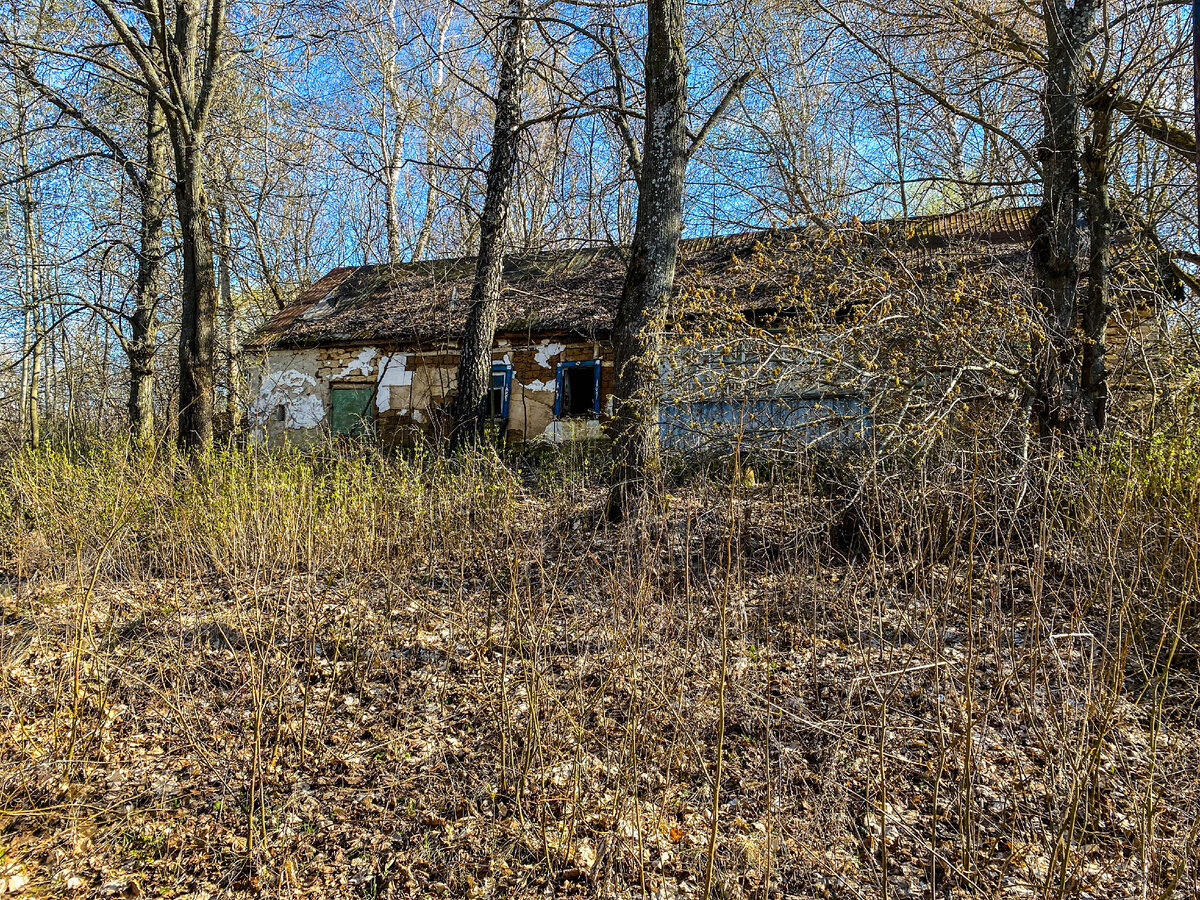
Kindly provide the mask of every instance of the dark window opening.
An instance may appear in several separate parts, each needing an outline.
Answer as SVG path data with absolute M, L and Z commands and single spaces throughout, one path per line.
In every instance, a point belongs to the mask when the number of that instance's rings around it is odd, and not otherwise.
M 595 417 L 599 415 L 600 402 L 600 367 L 599 361 L 560 364 L 558 372 L 558 394 L 555 413 L 561 418 L 574 417 Z
M 492 419 L 497 419 L 502 418 L 503 414 L 504 381 L 503 376 L 493 373 L 492 378 L 492 382 L 489 394 L 488 409 L 488 417 Z

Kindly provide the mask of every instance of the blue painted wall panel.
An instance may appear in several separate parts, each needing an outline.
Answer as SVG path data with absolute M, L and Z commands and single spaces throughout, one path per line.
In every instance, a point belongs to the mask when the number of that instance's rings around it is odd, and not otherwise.
M 664 444 L 672 448 L 689 450 L 726 447 L 735 443 L 740 432 L 743 443 L 762 448 L 790 449 L 862 445 L 870 442 L 872 425 L 869 412 L 858 399 L 845 397 L 808 398 L 738 398 L 679 403 L 664 402 L 660 407 L 660 432 Z

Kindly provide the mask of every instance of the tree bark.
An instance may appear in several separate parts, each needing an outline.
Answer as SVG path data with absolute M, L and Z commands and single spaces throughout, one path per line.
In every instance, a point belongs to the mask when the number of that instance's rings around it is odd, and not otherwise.
M 172 128 L 172 140 L 176 164 L 175 199 L 181 230 L 181 246 L 183 259 L 182 300 L 179 342 L 179 403 L 177 440 L 181 449 L 189 451 L 207 449 L 213 442 L 215 347 L 217 298 L 210 216 L 203 178 L 203 145 L 190 134 L 181 133 L 182 129 Z
M 504 245 L 517 160 L 521 123 L 521 95 L 526 63 L 526 38 L 528 24 L 525 0 L 512 0 L 505 27 L 496 101 L 496 113 L 484 205 L 479 225 L 480 241 L 471 299 L 460 347 L 456 395 L 453 406 L 453 425 L 449 446 L 452 454 L 479 443 L 483 436 L 487 420 L 491 373 L 491 351 L 496 327 L 504 261 Z
M 230 430 L 236 431 L 242 422 L 241 374 L 237 333 L 238 310 L 232 292 L 232 244 L 230 224 L 226 208 L 223 202 L 218 209 L 218 272 L 219 302 L 224 320 L 226 360 L 226 413 Z
M 183 261 L 182 295 L 179 344 L 178 445 L 187 452 L 210 447 L 213 435 L 216 293 L 209 211 L 204 185 L 205 166 L 204 143 L 220 65 L 225 29 L 226 0 L 182 0 L 169 6 L 135 5 L 149 37 L 125 20 L 112 0 L 91 0 L 111 23 L 118 39 L 137 66 L 148 88 L 159 96 L 166 119 L 175 165 L 175 196 Z M 167 8 L 173 10 L 174 22 L 165 19 Z
M 20 439 L 25 440 L 27 436 L 27 429 L 29 414 L 29 350 L 31 345 L 32 329 L 32 322 L 31 309 L 22 283 L 19 289 L 21 307 L 23 312 L 22 319 L 22 331 L 18 422 Z
M 431 242 L 436 213 L 436 199 L 438 187 L 438 168 L 434 165 L 428 165 L 426 175 L 427 179 L 425 208 L 411 256 L 411 261 L 415 262 L 424 258 L 428 251 Z M 432 162 L 435 148 L 430 125 L 426 133 L 426 160 Z
M 163 231 L 168 190 L 165 125 L 161 108 L 154 94 L 147 96 L 146 131 L 146 171 L 137 186 L 140 192 L 141 214 L 137 279 L 135 286 L 135 307 L 130 322 L 130 336 L 127 346 L 130 369 L 130 391 L 128 405 L 130 435 L 135 443 L 146 445 L 154 440 L 154 395 L 159 293 L 163 261 Z
M 30 350 L 30 384 L 29 388 L 28 435 L 29 444 L 35 447 L 41 445 L 42 435 L 42 420 L 41 413 L 42 405 L 41 392 L 44 337 L 44 330 L 42 324 L 42 312 L 39 301 L 40 294 L 31 293 L 30 320 L 32 327 Z M 31 261 L 31 267 L 40 266 L 40 261 Z
M 611 425 L 616 461 L 608 511 L 611 519 L 622 518 L 631 503 L 657 479 L 659 466 L 658 407 L 661 330 L 672 292 L 682 225 L 683 192 L 688 152 L 688 136 L 686 127 L 688 67 L 684 44 L 684 0 L 647 0 L 648 34 L 646 56 L 646 111 L 644 145 L 640 169 L 638 202 L 631 254 L 614 327 L 614 416 Z
M 1084 426 L 1088 431 L 1099 432 L 1105 429 L 1108 399 L 1108 384 L 1106 334 L 1111 307 L 1110 282 L 1112 212 L 1109 194 L 1113 108 L 1111 104 L 1092 104 L 1091 135 L 1085 147 L 1084 166 L 1088 210 L 1089 242 L 1088 286 L 1082 318 L 1083 332 L 1081 387 Z
M 1093 23 L 1095 0 L 1044 0 L 1043 14 L 1047 37 L 1046 81 L 1043 99 L 1045 137 L 1039 152 L 1042 168 L 1043 200 L 1033 222 L 1034 298 L 1044 312 L 1031 335 L 1031 352 L 1034 371 L 1033 413 L 1038 432 L 1044 436 L 1056 433 L 1076 433 L 1080 426 L 1079 342 L 1076 325 L 1082 202 L 1080 179 L 1080 129 L 1082 64 Z
M 385 163 L 385 202 L 386 228 L 389 262 L 394 264 L 402 261 L 400 214 L 397 195 L 401 171 L 402 157 L 401 147 L 393 147 L 391 155 Z
M 30 167 L 28 151 L 28 98 L 21 81 L 17 79 L 17 151 L 21 182 L 19 201 L 22 212 L 22 222 L 26 247 L 25 299 L 22 380 L 22 394 L 24 418 L 27 429 L 25 436 L 30 445 L 37 446 L 41 441 L 41 408 L 40 391 L 43 338 L 41 323 L 41 258 L 35 211 L 37 204 L 33 192 L 33 174 Z
M 424 258 L 428 252 L 431 241 L 434 222 L 436 211 L 435 202 L 436 182 L 432 181 L 427 185 L 426 194 L 426 206 L 411 256 L 410 261 L 415 262 Z M 436 179 L 436 175 L 431 171 L 429 178 Z

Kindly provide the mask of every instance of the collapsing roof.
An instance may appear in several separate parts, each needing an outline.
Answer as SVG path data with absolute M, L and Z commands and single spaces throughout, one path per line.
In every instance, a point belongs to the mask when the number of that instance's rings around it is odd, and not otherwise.
M 333 269 L 259 330 L 247 346 L 255 349 L 288 348 L 364 341 L 425 344 L 457 340 L 466 320 L 475 268 L 474 257 Z M 628 247 L 605 247 L 507 256 L 497 327 L 498 334 L 564 333 L 592 340 L 610 335 L 627 265 Z M 865 235 L 883 238 L 916 261 L 938 259 L 962 262 L 1026 261 L 1033 208 L 1022 208 L 855 224 Z M 811 226 L 684 240 L 680 244 L 677 290 L 710 289 L 719 294 L 736 289 L 753 304 L 771 305 L 771 285 L 760 283 L 737 263 L 762 246 L 778 245 L 781 256 L 790 257 L 790 271 L 803 274 L 806 258 L 825 232 Z

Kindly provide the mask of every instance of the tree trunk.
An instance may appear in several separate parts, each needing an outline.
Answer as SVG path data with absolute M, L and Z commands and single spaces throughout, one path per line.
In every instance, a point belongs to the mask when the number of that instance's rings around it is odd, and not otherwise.
M 230 223 L 223 203 L 218 210 L 219 233 L 217 254 L 218 258 L 218 277 L 220 309 L 224 318 L 226 351 L 226 413 L 231 431 L 237 431 L 242 419 L 241 372 L 238 355 L 237 324 L 238 313 L 232 291 L 232 245 Z
M 385 199 L 386 229 L 388 248 L 388 261 L 393 264 L 402 262 L 400 215 L 397 196 L 402 164 L 402 145 L 397 141 L 398 146 L 394 146 L 390 156 L 385 163 Z
M 149 30 L 149 43 L 129 24 L 111 0 L 91 0 L 113 26 L 116 36 L 140 71 L 147 86 L 162 98 L 175 164 L 175 196 L 183 261 L 179 346 L 178 445 L 185 451 L 203 450 L 211 445 L 213 434 L 216 289 L 208 205 L 204 187 L 204 138 L 221 61 L 226 9 L 226 0 L 209 0 L 203 3 L 190 0 L 173 4 L 174 21 L 168 25 L 165 7 L 136 7 Z
M 902 218 L 906 220 L 910 217 L 906 181 L 906 172 L 904 150 L 904 136 L 899 95 L 896 87 L 895 74 L 894 70 L 888 73 L 891 93 L 893 125 L 893 149 L 896 159 L 897 174 Z
M 519 144 L 521 120 L 521 94 L 526 62 L 526 35 L 528 28 L 525 0 L 512 0 L 506 23 L 496 101 L 496 113 L 484 205 L 479 225 L 480 239 L 473 289 L 461 344 L 450 446 L 452 454 L 479 442 L 486 426 L 491 375 L 491 351 L 496 326 L 504 263 L 504 246 Z
M 130 391 L 128 405 L 130 435 L 135 443 L 146 445 L 154 440 L 154 394 L 159 292 L 163 259 L 163 230 L 168 190 L 165 127 L 161 108 L 152 92 L 147 99 L 146 170 L 139 187 L 141 194 L 141 221 L 137 279 L 135 287 L 135 307 L 131 322 L 131 333 L 127 347 L 130 369 Z
M 614 327 L 614 417 L 611 427 L 615 446 L 616 462 L 608 516 L 615 519 L 624 515 L 631 501 L 646 490 L 658 476 L 659 458 L 658 413 L 661 328 L 672 293 L 682 221 L 683 194 L 688 145 L 686 125 L 688 68 L 684 44 L 684 0 L 647 0 L 648 34 L 646 57 L 646 113 L 643 157 L 640 172 L 638 202 L 631 254 Z
M 1046 437 L 1054 432 L 1075 434 L 1080 426 L 1079 342 L 1076 327 L 1076 306 L 1079 278 L 1078 257 L 1081 247 L 1079 221 L 1083 208 L 1080 183 L 1080 126 L 1082 65 L 1094 18 L 1094 0 L 1044 0 L 1043 14 L 1047 37 L 1046 82 L 1043 99 L 1045 138 L 1038 152 L 1042 162 L 1043 202 L 1033 221 L 1034 300 L 1043 308 L 1043 317 L 1030 334 L 1034 381 L 1033 413 L 1039 433 Z
M 1092 126 L 1090 139 L 1085 147 L 1084 166 L 1088 206 L 1089 248 L 1088 286 L 1083 313 L 1083 337 L 1081 386 L 1084 426 L 1088 431 L 1099 432 L 1105 429 L 1108 397 L 1108 384 L 1106 335 L 1110 310 L 1110 281 L 1112 212 L 1108 186 L 1111 157 L 1112 103 L 1103 102 L 1092 106 Z
M 435 202 L 436 182 L 431 182 L 427 187 L 426 207 L 410 259 L 413 263 L 422 259 L 427 255 L 431 240 L 436 211 Z M 436 174 L 431 171 L 429 178 L 436 178 Z
M 172 140 L 176 162 L 176 205 L 180 223 L 183 258 L 182 301 L 179 343 L 179 423 L 177 440 L 181 449 L 188 451 L 204 450 L 211 446 L 213 437 L 215 342 L 217 299 L 209 209 L 203 181 L 203 145 L 189 134 L 175 133 Z
M 43 338 L 41 323 L 41 269 L 40 246 L 34 212 L 37 204 L 33 194 L 33 175 L 29 165 L 27 123 L 28 98 L 22 83 L 17 80 L 17 144 L 18 162 L 21 178 L 20 202 L 26 250 L 26 305 L 24 319 L 24 342 L 27 348 L 23 361 L 22 390 L 27 431 L 26 437 L 30 445 L 37 446 L 41 440 L 41 406 L 40 397 Z
M 411 261 L 418 261 L 424 258 L 429 249 L 436 215 L 436 197 L 438 185 L 438 168 L 433 165 L 427 165 L 427 176 L 426 202 L 422 220 L 411 256 Z M 429 128 L 426 137 L 426 160 L 432 163 L 434 152 L 434 142 Z
M 32 325 L 32 338 L 30 346 L 30 381 L 28 423 L 29 427 L 28 438 L 31 446 L 38 446 L 41 442 L 41 411 L 42 407 L 41 398 L 42 367 L 44 336 L 41 318 L 42 311 L 38 302 L 39 294 L 31 293 L 30 318 Z M 39 260 L 31 262 L 31 268 L 41 265 Z
M 29 414 L 29 357 L 32 335 L 32 321 L 31 308 L 25 295 L 25 290 L 23 282 L 19 290 L 23 317 L 21 352 L 20 381 L 19 412 L 19 432 L 21 439 L 26 439 Z
M 449 32 L 449 18 L 442 20 L 439 14 L 438 27 L 438 47 L 431 77 L 432 93 L 428 100 L 428 113 L 424 124 L 426 188 L 426 202 L 422 220 L 412 252 L 411 261 L 418 261 L 424 258 L 429 251 L 437 212 L 437 201 L 439 182 L 439 167 L 433 163 L 438 151 L 435 136 L 443 127 L 443 115 L 440 97 L 445 80 L 445 67 L 442 55 Z

